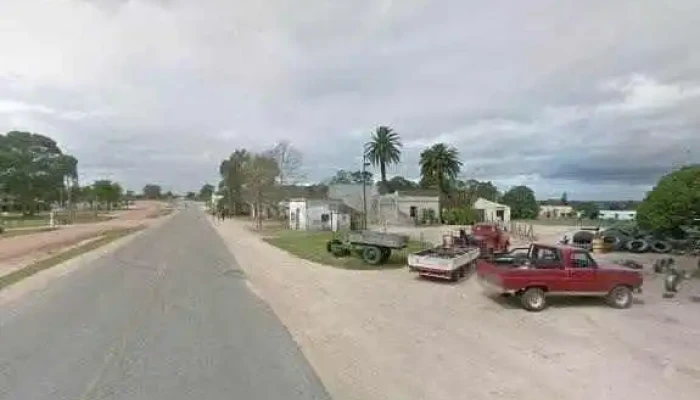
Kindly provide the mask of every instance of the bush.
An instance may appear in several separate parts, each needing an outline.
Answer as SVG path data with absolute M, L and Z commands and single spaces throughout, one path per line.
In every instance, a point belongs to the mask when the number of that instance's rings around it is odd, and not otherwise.
M 472 225 L 475 221 L 475 216 L 473 211 L 471 208 L 461 207 L 447 210 L 443 215 L 445 222 L 450 225 Z
M 3 226 L 0 226 L 0 234 L 4 233 L 5 229 Z

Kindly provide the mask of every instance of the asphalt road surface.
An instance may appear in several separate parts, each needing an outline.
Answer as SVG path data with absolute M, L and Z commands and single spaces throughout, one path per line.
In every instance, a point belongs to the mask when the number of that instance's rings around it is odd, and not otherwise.
M 141 399 L 147 400 L 216 399 L 263 400 L 329 399 L 327 393 L 283 325 L 266 305 L 250 291 L 234 259 L 199 209 L 189 207 L 164 224 L 144 234 L 116 252 L 58 279 L 45 291 L 29 294 L 20 300 L 0 307 L 0 399 L 32 400 Z

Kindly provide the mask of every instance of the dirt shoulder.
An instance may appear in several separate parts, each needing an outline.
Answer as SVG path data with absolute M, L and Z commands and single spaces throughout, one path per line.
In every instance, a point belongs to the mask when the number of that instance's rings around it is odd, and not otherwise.
M 158 214 L 165 203 L 153 201 L 145 201 L 134 204 L 130 209 L 116 212 L 113 219 L 101 222 L 71 225 L 54 230 L 12 237 L 0 238 L 0 275 L 6 274 L 65 248 L 101 234 L 106 231 L 122 228 L 131 228 L 142 225 L 146 226 L 152 224 L 156 219 L 152 217 Z
M 227 221 L 214 225 L 245 271 L 254 290 L 269 303 L 288 328 L 335 399 L 380 400 L 391 399 L 414 400 L 494 399 L 574 399 L 633 398 L 637 400 L 666 399 L 694 399 L 700 391 L 700 348 L 696 345 L 700 339 L 700 305 L 684 298 L 664 302 L 653 284 L 631 310 L 613 310 L 597 303 L 557 304 L 540 314 L 526 313 L 518 307 L 484 297 L 473 279 L 456 284 L 445 284 L 417 279 L 404 270 L 352 271 L 330 268 L 296 258 L 263 242 L 239 221 Z

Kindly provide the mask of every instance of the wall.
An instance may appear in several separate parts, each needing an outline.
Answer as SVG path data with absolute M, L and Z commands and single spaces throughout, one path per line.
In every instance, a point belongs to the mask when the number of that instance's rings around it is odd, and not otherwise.
M 619 210 L 600 210 L 598 215 L 598 219 L 622 220 L 627 221 L 636 220 L 636 211 L 623 210 L 617 211 Z
M 307 207 L 306 200 L 292 200 L 288 202 L 288 212 L 289 228 L 293 230 L 307 230 Z
M 511 221 L 511 212 L 510 207 L 484 199 L 480 198 L 475 201 L 473 208 L 475 210 L 484 210 L 481 211 L 484 221 L 495 221 L 500 220 L 497 215 L 499 210 L 503 210 L 503 221 L 507 223 Z
M 359 184 L 339 184 L 335 185 L 330 185 L 328 189 L 328 198 L 334 200 L 338 200 L 358 212 L 363 212 L 363 185 Z M 368 183 L 365 189 L 366 193 L 368 215 L 371 206 L 372 200 L 378 193 L 375 185 Z

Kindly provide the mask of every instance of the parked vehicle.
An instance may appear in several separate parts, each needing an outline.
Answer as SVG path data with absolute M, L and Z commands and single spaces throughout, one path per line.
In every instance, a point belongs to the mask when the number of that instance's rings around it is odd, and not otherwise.
M 371 265 L 380 265 L 386 263 L 390 257 L 392 250 L 397 250 L 406 248 L 409 238 L 405 235 L 364 230 L 362 231 L 351 231 L 342 239 L 337 238 L 329 241 L 326 246 L 326 250 L 337 257 L 343 257 L 355 254 L 361 257 L 364 262 Z
M 534 244 L 527 248 L 513 249 L 511 252 L 496 256 L 493 260 L 479 260 L 477 264 L 477 274 L 479 281 L 487 292 L 518 297 L 524 309 L 531 311 L 540 311 L 547 307 L 547 297 L 556 295 L 573 296 L 604 296 L 608 304 L 615 308 L 629 308 L 633 300 L 633 292 L 642 292 L 643 277 L 639 271 L 615 265 L 600 264 L 593 259 L 587 250 L 570 246 L 556 245 Z
M 424 277 L 432 277 L 457 281 L 461 278 L 466 276 L 466 272 L 474 266 L 482 251 L 477 247 L 450 246 L 452 247 L 437 246 L 437 247 L 410 254 L 407 261 L 410 272 L 415 272 Z
M 482 255 L 490 255 L 507 252 L 510 245 L 510 238 L 509 234 L 496 224 L 490 223 L 479 223 L 472 226 L 471 240 L 482 249 Z

